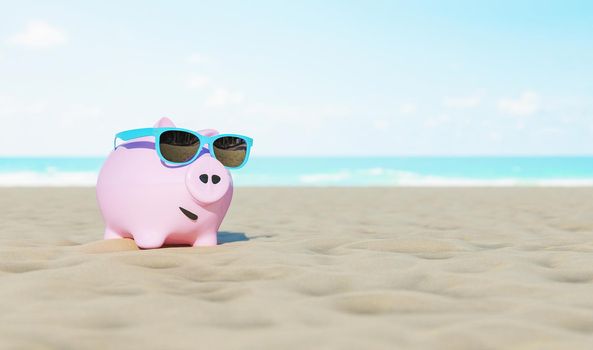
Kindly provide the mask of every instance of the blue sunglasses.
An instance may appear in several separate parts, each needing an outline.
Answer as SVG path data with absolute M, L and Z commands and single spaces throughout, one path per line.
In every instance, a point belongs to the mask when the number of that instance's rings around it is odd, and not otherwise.
M 251 138 L 245 136 L 233 134 L 222 134 L 214 136 L 206 136 L 190 130 L 178 128 L 145 128 L 123 131 L 116 134 L 114 141 L 114 149 L 116 145 L 117 138 L 126 141 L 138 138 L 152 136 L 155 138 L 155 148 L 160 158 L 163 162 L 180 166 L 192 163 L 200 154 L 205 145 L 209 145 L 207 149 L 212 157 L 215 158 L 228 168 L 238 169 L 244 166 L 247 162 L 253 141 Z

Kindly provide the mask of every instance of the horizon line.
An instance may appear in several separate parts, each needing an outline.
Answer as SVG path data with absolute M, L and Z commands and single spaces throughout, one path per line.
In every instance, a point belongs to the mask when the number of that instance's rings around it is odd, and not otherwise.
M 409 154 L 387 155 L 269 155 L 251 156 L 250 159 L 275 158 L 289 158 L 293 159 L 298 158 L 383 158 L 528 158 L 550 158 L 554 157 L 571 158 L 584 158 L 593 157 L 593 153 L 587 154 Z M 107 158 L 109 155 L 0 155 L 0 159 L 82 159 L 80 158 L 89 159 Z

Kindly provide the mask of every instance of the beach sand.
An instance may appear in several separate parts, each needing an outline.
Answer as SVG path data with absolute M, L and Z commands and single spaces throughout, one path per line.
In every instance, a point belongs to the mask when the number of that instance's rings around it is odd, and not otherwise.
M 103 225 L 92 188 L 0 189 L 0 349 L 270 349 L 500 349 L 593 349 L 593 189 L 500 188 L 496 189 L 440 189 L 420 188 L 238 189 L 220 233 L 220 246 L 207 248 L 180 247 L 139 251 L 131 240 L 102 241 Z

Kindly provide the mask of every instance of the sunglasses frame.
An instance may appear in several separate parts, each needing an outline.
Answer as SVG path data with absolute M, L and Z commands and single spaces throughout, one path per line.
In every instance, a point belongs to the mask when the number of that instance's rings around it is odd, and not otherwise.
M 183 166 L 191 163 L 197 159 L 206 145 L 208 145 L 208 150 L 211 156 L 216 159 L 217 158 L 213 149 L 213 143 L 218 139 L 224 137 L 236 137 L 245 140 L 246 144 L 246 156 L 242 163 L 236 167 L 225 166 L 225 168 L 232 169 L 240 169 L 246 164 L 249 158 L 251 146 L 252 146 L 254 140 L 243 135 L 233 134 L 221 134 L 213 136 L 208 136 L 202 135 L 194 131 L 186 129 L 173 127 L 163 127 L 161 128 L 147 128 L 133 129 L 120 132 L 115 135 L 114 144 L 114 149 L 118 148 L 116 144 L 118 138 L 119 139 L 126 141 L 138 138 L 151 136 L 155 138 L 155 149 L 160 159 L 167 164 L 178 166 Z M 160 148 L 160 138 L 163 133 L 168 131 L 180 131 L 189 133 L 197 137 L 200 143 L 200 148 L 192 158 L 188 161 L 180 163 L 167 160 L 161 153 Z

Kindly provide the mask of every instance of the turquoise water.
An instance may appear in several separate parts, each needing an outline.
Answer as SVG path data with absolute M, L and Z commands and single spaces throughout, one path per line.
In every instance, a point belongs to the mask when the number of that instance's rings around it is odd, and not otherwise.
M 321 158 L 305 157 L 297 158 L 261 157 L 251 159 L 249 164 L 240 170 L 232 171 L 235 183 L 239 186 L 473 186 L 513 186 L 532 185 L 536 186 L 555 185 L 580 185 L 593 186 L 593 157 L 375 157 L 331 157 Z M 93 185 L 104 158 L 0 158 L 0 186 L 25 185 L 65 185 Z

